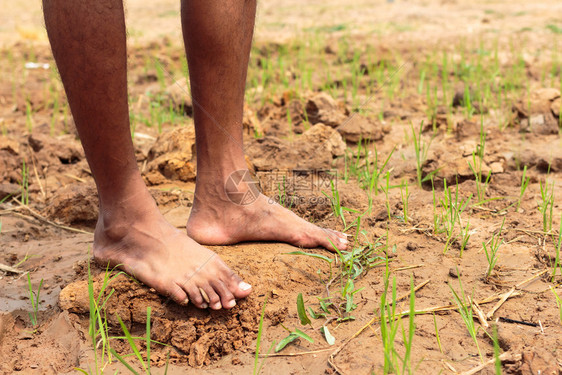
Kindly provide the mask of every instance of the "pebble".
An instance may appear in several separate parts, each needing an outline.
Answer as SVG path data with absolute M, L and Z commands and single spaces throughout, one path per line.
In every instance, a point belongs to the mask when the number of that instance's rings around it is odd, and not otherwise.
M 418 245 L 417 244 L 412 242 L 408 242 L 406 246 L 406 249 L 410 251 L 414 251 L 418 249 Z
M 457 278 L 462 274 L 460 270 L 460 268 L 457 272 L 457 268 L 450 268 L 449 271 L 449 276 L 454 277 L 452 278 Z

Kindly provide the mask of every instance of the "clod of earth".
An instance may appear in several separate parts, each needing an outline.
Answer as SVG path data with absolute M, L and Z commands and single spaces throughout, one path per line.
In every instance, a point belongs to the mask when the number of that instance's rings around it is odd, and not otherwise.
M 257 171 L 264 171 L 290 169 L 309 169 L 330 168 L 335 157 L 343 155 L 345 151 L 346 145 L 341 136 L 337 131 L 330 127 L 320 123 L 313 126 L 305 132 L 295 141 L 291 142 L 270 136 L 258 139 L 252 140 L 246 145 L 246 153 Z
M 533 91 L 519 100 L 513 107 L 519 120 L 520 126 L 520 131 L 545 135 L 552 134 L 558 134 L 559 129 L 558 118 L 560 107 L 560 91 L 553 88 L 541 88 Z
M 163 183 L 167 180 L 194 181 L 196 173 L 195 158 L 195 128 L 191 125 L 185 127 L 181 127 L 162 133 L 151 148 L 148 154 L 147 163 L 147 170 L 145 174 L 145 178 L 150 184 L 155 185 Z
M 93 227 L 97 221 L 99 207 L 97 191 L 94 183 L 72 183 L 56 191 L 50 200 L 44 212 L 48 218 L 71 225 Z
M 106 291 L 116 290 L 106 305 L 107 317 L 110 328 L 118 336 L 120 331 L 117 315 L 128 325 L 133 332 L 141 331 L 145 328 L 147 317 L 147 306 L 152 308 L 151 321 L 152 325 L 151 334 L 152 339 L 171 345 L 174 349 L 170 356 L 172 363 L 187 363 L 194 368 L 207 365 L 234 351 L 245 351 L 256 337 L 259 317 L 259 303 L 251 297 L 239 301 L 237 306 L 230 310 L 213 311 L 181 306 L 157 294 L 153 290 L 122 274 L 111 281 Z M 86 280 L 70 283 L 61 292 L 59 298 L 59 306 L 63 309 L 75 314 L 86 315 L 89 311 L 88 284 Z M 94 277 L 94 292 L 97 298 L 103 281 L 103 274 Z M 155 344 L 153 350 L 159 351 Z
M 331 127 L 337 127 L 346 120 L 345 108 L 343 106 L 339 106 L 331 96 L 324 92 L 319 92 L 308 99 L 306 106 L 306 110 L 309 121 L 312 124 L 322 123 Z
M 381 124 L 371 119 L 358 114 L 353 114 L 345 120 L 341 125 L 337 127 L 337 130 L 342 136 L 345 141 L 351 143 L 357 143 L 360 141 L 379 141 L 383 139 L 383 132 Z

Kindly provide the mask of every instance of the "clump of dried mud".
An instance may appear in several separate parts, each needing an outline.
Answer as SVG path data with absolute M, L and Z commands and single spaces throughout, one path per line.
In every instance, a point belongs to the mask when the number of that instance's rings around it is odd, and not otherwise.
M 135 336 L 144 336 L 147 317 L 147 308 L 151 306 L 151 339 L 171 346 L 172 350 L 163 346 L 153 348 L 152 362 L 156 365 L 164 365 L 169 350 L 171 363 L 187 363 L 193 367 L 201 367 L 209 364 L 234 351 L 246 351 L 256 336 L 259 318 L 259 304 L 251 297 L 240 301 L 233 309 L 219 311 L 201 310 L 191 306 L 186 307 L 177 305 L 173 301 L 158 295 L 154 291 L 128 276 L 121 274 L 111 281 L 104 293 L 104 299 L 112 290 L 114 291 L 106 306 L 107 320 L 110 327 L 117 335 L 122 334 L 117 317 L 121 318 Z M 86 279 L 69 284 L 60 292 L 59 305 L 62 309 L 76 314 L 83 315 L 89 314 L 88 283 Z M 97 297 L 102 286 L 104 273 L 93 278 L 94 292 Z M 132 351 L 125 342 L 113 346 L 124 354 Z

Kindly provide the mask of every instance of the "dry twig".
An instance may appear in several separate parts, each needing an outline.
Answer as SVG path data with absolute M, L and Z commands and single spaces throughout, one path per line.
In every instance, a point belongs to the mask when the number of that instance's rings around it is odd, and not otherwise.
M 73 232 L 87 234 L 94 234 L 91 232 L 85 231 L 80 229 L 69 227 L 49 220 L 38 213 L 29 207 L 16 200 L 13 201 L 17 202 L 20 206 L 13 209 L 6 209 L 1 212 L 0 211 L 0 215 L 11 215 L 22 218 L 28 220 L 34 218 L 45 223 L 61 229 Z M 30 215 L 26 215 L 15 211 L 20 210 L 20 209 L 24 209 L 28 211 Z
M 489 365 L 494 364 L 496 359 L 494 358 L 493 358 L 475 367 L 470 370 L 463 372 L 459 375 L 473 375 L 479 372 Z M 499 358 L 502 362 L 507 360 L 512 361 L 516 361 L 521 359 L 521 355 L 515 354 L 509 353 L 511 352 L 507 352 L 500 355 Z
M 24 271 L 20 270 L 4 264 L 0 263 L 0 270 L 2 271 L 11 273 L 20 274 L 24 273 Z

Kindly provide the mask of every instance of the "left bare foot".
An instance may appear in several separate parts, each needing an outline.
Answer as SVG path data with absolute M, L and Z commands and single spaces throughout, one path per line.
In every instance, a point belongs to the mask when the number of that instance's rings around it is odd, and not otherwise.
M 254 190 L 255 196 L 251 197 L 250 202 L 235 203 L 236 199 L 228 192 L 229 187 L 221 189 L 224 183 L 216 183 L 210 188 L 196 189 L 196 195 L 191 214 L 186 226 L 187 234 L 197 242 L 203 245 L 225 245 L 251 241 L 266 241 L 285 242 L 296 246 L 309 248 L 322 247 L 335 252 L 332 242 L 340 250 L 347 250 L 348 243 L 345 234 L 329 229 L 322 228 L 306 221 L 287 209 Z M 242 184 L 236 187 L 238 192 L 243 193 L 256 188 Z

